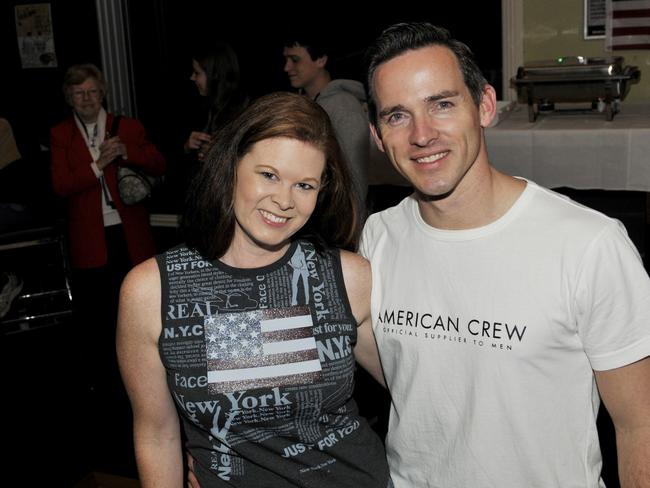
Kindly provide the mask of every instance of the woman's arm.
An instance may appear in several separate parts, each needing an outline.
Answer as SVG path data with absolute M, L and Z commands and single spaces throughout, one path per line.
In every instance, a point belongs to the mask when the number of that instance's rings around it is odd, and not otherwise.
M 365 369 L 381 384 L 385 387 L 385 381 L 379 357 L 377 346 L 372 328 L 370 309 L 371 281 L 371 270 L 369 262 L 360 255 L 341 250 L 341 260 L 345 284 L 352 310 L 358 325 L 357 330 L 357 341 L 354 351 L 357 362 Z
M 136 457 L 142 488 L 182 487 L 183 482 L 183 462 L 179 421 L 175 406 L 165 379 L 165 370 L 158 353 L 158 340 L 161 330 L 161 296 L 159 270 L 153 257 L 134 268 L 127 276 L 121 288 L 117 335 L 117 350 L 121 374 L 132 405 L 134 424 L 134 440 Z

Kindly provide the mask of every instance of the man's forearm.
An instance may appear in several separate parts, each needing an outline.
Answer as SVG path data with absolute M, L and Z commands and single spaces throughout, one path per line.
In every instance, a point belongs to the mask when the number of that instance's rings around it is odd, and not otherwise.
M 619 476 L 621 488 L 650 488 L 650 419 L 648 419 L 649 424 L 645 427 L 628 430 L 623 429 L 617 430 L 616 437 L 617 441 L 618 461 Z

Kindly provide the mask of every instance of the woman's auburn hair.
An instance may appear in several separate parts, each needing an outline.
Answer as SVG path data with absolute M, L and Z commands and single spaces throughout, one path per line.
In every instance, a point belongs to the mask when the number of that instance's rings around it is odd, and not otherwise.
M 359 211 L 350 173 L 327 114 L 320 106 L 307 97 L 287 92 L 277 92 L 259 98 L 218 132 L 214 143 L 191 182 L 186 198 L 185 208 L 182 220 L 182 229 L 186 244 L 195 249 L 208 259 L 217 259 L 225 254 L 232 242 L 236 223 L 234 204 L 236 181 L 236 170 L 239 162 L 259 141 L 275 138 L 288 138 L 310 144 L 324 153 L 326 162 L 315 209 L 308 221 L 293 237 L 308 239 L 320 250 L 326 247 L 333 247 L 356 251 L 359 233 Z

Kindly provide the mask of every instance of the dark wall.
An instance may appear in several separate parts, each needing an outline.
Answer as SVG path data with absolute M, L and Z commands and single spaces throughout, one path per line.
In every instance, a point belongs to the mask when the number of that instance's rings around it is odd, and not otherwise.
M 352 15 L 343 8 L 329 4 L 325 10 L 309 12 L 296 4 L 273 3 L 273 9 L 255 6 L 249 2 L 229 6 L 227 16 L 221 3 L 190 0 L 140 0 L 129 2 L 132 53 L 135 75 L 137 115 L 144 124 L 151 138 L 167 157 L 173 181 L 187 163 L 182 151 L 182 145 L 190 130 L 202 128 L 206 119 L 195 86 L 189 79 L 191 72 L 190 46 L 207 39 L 220 39 L 229 42 L 239 55 L 244 85 L 253 97 L 274 91 L 290 89 L 283 68 L 282 48 L 286 33 L 295 29 L 316 28 L 327 31 L 331 36 L 330 64 L 334 67 L 334 76 L 362 79 L 362 52 L 387 25 L 406 20 L 424 20 L 447 27 L 455 37 L 465 41 L 475 50 L 481 68 L 499 92 L 501 84 L 501 45 L 500 0 L 490 0 L 468 7 L 469 3 L 429 2 L 426 7 L 420 6 L 415 16 L 413 4 L 393 5 L 389 11 L 375 11 L 366 15 Z M 65 69 L 75 63 L 92 62 L 101 67 L 95 1 L 74 2 L 54 0 L 50 1 L 58 68 L 21 69 L 17 43 L 13 6 L 24 2 L 3 2 L 0 8 L 0 57 L 3 61 L 3 88 L 0 92 L 0 116 L 10 119 L 23 154 L 38 150 L 39 144 L 48 144 L 49 128 L 69 114 L 60 89 Z
M 49 152 L 40 149 L 49 147 L 49 129 L 69 114 L 61 89 L 62 80 L 66 69 L 72 64 L 86 62 L 100 63 L 100 52 L 96 20 L 95 3 L 91 1 L 73 2 L 62 0 L 54 0 L 50 2 L 57 67 L 23 69 L 18 48 L 14 6 L 29 2 L 0 2 L 0 58 L 2 62 L 2 70 L 0 96 L 0 117 L 6 118 L 11 124 L 22 159 L 2 170 L 0 174 L 0 201 L 9 201 L 23 204 L 30 210 L 29 214 L 35 225 L 57 219 L 63 212 L 62 201 L 54 196 L 51 186 L 49 166 Z
M 501 81 L 501 24 L 500 0 L 488 0 L 472 7 L 471 18 L 466 3 L 430 2 L 428 10 L 420 6 L 418 15 L 413 14 L 413 6 L 392 6 L 389 12 L 376 11 L 369 15 L 351 15 L 330 5 L 327 11 L 309 13 L 293 4 L 274 4 L 274 9 L 254 7 L 248 2 L 228 7 L 228 16 L 219 2 L 155 0 L 132 2 L 131 21 L 139 115 L 146 122 L 151 121 L 162 133 L 166 142 L 182 136 L 172 133 L 171 123 L 200 127 L 204 122 L 202 115 L 196 120 L 194 110 L 200 101 L 193 83 L 189 81 L 191 70 L 190 48 L 194 43 L 212 39 L 225 40 L 231 44 L 240 58 L 243 82 L 252 96 L 290 88 L 283 70 L 282 44 L 287 33 L 296 28 L 325 30 L 330 33 L 332 53 L 329 64 L 334 64 L 335 77 L 362 79 L 362 54 L 366 47 L 387 25 L 404 20 L 425 20 L 447 27 L 455 37 L 465 41 L 473 48 L 488 80 L 500 91 Z
M 0 59 L 2 59 L 3 83 L 4 87 L 0 91 L 0 116 L 9 119 L 22 152 L 31 153 L 37 143 L 47 143 L 49 128 L 68 114 L 61 90 L 63 75 L 68 66 L 75 63 L 90 62 L 100 65 L 100 52 L 96 18 L 95 3 L 91 1 L 73 2 L 62 0 L 50 0 L 55 47 L 59 65 L 54 68 L 34 68 L 22 69 L 17 40 L 14 7 L 21 4 L 26 4 L 35 2 L 1 2 L 0 7 Z
M 244 2 L 229 6 L 227 16 L 220 2 L 157 0 L 140 0 L 132 3 L 130 15 L 138 110 L 138 115 L 145 124 L 151 136 L 168 157 L 171 174 L 182 173 L 186 162 L 180 149 L 190 130 L 200 130 L 205 122 L 205 114 L 200 110 L 201 100 L 194 85 L 189 79 L 191 72 L 191 46 L 197 42 L 218 39 L 229 42 L 239 55 L 243 82 L 251 96 L 256 97 L 273 91 L 290 89 L 283 67 L 283 42 L 288 32 L 298 29 L 318 29 L 329 33 L 331 51 L 328 66 L 333 65 L 335 77 L 362 79 L 362 56 L 365 49 L 384 28 L 396 22 L 410 20 L 428 21 L 448 28 L 454 36 L 464 41 L 473 49 L 486 76 L 499 93 L 501 85 L 501 19 L 500 0 L 488 0 L 476 4 L 468 2 L 430 2 L 419 7 L 416 15 L 412 4 L 394 5 L 384 11 L 377 9 L 370 14 L 351 15 L 343 5 L 337 8 L 331 3 L 319 11 L 310 11 L 300 4 L 273 2 L 273 9 Z

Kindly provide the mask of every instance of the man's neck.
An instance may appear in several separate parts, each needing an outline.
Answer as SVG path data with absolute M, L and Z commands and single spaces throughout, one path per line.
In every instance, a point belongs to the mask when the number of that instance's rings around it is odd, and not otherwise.
M 484 167 L 471 168 L 477 172 L 466 181 L 461 182 L 448 196 L 438 199 L 433 199 L 417 195 L 420 214 L 425 222 L 435 228 L 451 230 L 463 230 L 481 227 L 489 224 L 499 219 L 512 207 L 526 187 L 527 182 L 499 172 L 486 162 Z
M 308 97 L 314 100 L 320 92 L 324 89 L 331 80 L 331 77 L 328 71 L 324 70 L 323 72 L 316 77 L 314 79 L 309 85 L 304 87 L 305 92 Z

